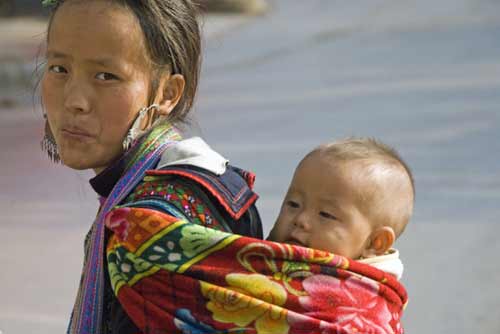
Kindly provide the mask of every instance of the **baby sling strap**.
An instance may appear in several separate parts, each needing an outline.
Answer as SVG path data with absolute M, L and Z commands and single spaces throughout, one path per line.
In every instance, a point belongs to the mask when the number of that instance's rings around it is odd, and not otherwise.
M 147 170 L 154 168 L 158 162 L 164 150 L 175 143 L 179 137 L 175 129 L 169 123 L 155 128 L 148 134 L 146 139 L 137 145 L 141 145 L 139 152 L 130 167 L 117 183 L 102 205 L 98 214 L 91 228 L 88 240 L 88 246 L 85 252 L 85 258 L 78 292 L 68 328 L 67 334 L 102 334 L 102 324 L 104 292 L 104 262 L 105 231 L 104 220 L 106 215 L 117 205 L 124 200 L 129 193 L 141 182 Z

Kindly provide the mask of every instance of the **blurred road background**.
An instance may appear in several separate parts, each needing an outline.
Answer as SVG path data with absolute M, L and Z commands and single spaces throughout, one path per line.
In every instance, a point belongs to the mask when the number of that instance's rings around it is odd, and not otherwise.
M 397 244 L 406 267 L 403 279 L 409 292 L 410 301 L 403 320 L 408 333 L 456 334 L 477 333 L 500 333 L 500 154 L 500 2 L 495 0 L 374 0 L 344 1 L 320 0 L 269 0 L 270 9 L 261 16 L 209 15 L 205 18 L 205 59 L 199 97 L 194 111 L 191 132 L 202 135 L 216 149 L 237 165 L 257 173 L 256 187 L 261 196 L 258 204 L 267 233 L 273 223 L 296 164 L 305 153 L 320 143 L 351 135 L 374 136 L 397 148 L 413 168 L 416 180 L 417 198 L 414 218 Z M 82 240 L 95 214 L 96 198 L 87 181 L 93 174 L 75 172 L 50 163 L 38 149 L 43 127 L 40 107 L 29 86 L 34 57 L 43 38 L 44 20 L 0 18 L 0 207 L 2 214 L 0 230 L 0 329 L 4 334 L 64 333 L 73 302 L 82 261 Z

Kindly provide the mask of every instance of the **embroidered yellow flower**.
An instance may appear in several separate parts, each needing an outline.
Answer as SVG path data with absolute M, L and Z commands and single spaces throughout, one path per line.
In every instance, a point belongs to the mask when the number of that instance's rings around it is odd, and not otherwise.
M 258 334 L 267 334 L 288 333 L 289 327 L 286 319 L 287 317 L 286 310 L 281 307 L 285 302 L 287 294 L 284 288 L 279 284 L 270 280 L 265 276 L 258 274 L 230 274 L 225 277 L 229 287 L 222 287 L 203 282 L 201 282 L 201 290 L 204 296 L 209 299 L 207 307 L 213 314 L 213 318 L 218 321 L 224 323 L 233 323 L 241 327 L 245 327 L 253 322 Z

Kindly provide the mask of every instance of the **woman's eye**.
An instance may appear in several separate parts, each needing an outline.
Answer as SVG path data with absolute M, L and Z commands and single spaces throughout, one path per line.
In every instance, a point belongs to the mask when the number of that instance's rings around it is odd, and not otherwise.
M 64 67 L 57 65 L 51 65 L 53 66 L 49 66 L 49 71 L 55 73 L 59 74 L 63 73 L 67 73 L 67 71 Z
M 288 206 L 292 208 L 297 208 L 299 207 L 299 203 L 298 203 L 294 201 L 289 200 L 286 202 L 287 206 Z
M 105 81 L 114 80 L 118 80 L 119 78 L 115 75 L 111 73 L 105 72 L 100 72 L 102 73 L 98 73 L 96 76 L 97 79 Z
M 320 216 L 324 218 L 333 220 L 337 220 L 337 218 L 333 215 L 327 212 L 323 211 L 322 210 L 319 214 Z

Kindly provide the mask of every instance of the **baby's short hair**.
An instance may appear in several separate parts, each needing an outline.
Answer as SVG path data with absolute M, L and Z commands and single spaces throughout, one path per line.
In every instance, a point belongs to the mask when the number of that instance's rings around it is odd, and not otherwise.
M 395 149 L 373 138 L 351 137 L 345 139 L 321 145 L 308 154 L 304 159 L 317 154 L 329 160 L 334 164 L 338 162 L 347 163 L 354 163 L 352 171 L 356 173 L 360 173 L 363 180 L 368 183 L 365 189 L 360 189 L 357 193 L 361 206 L 365 209 L 365 213 L 377 223 L 392 226 L 397 237 L 403 232 L 412 215 L 415 195 L 414 179 L 410 168 Z

